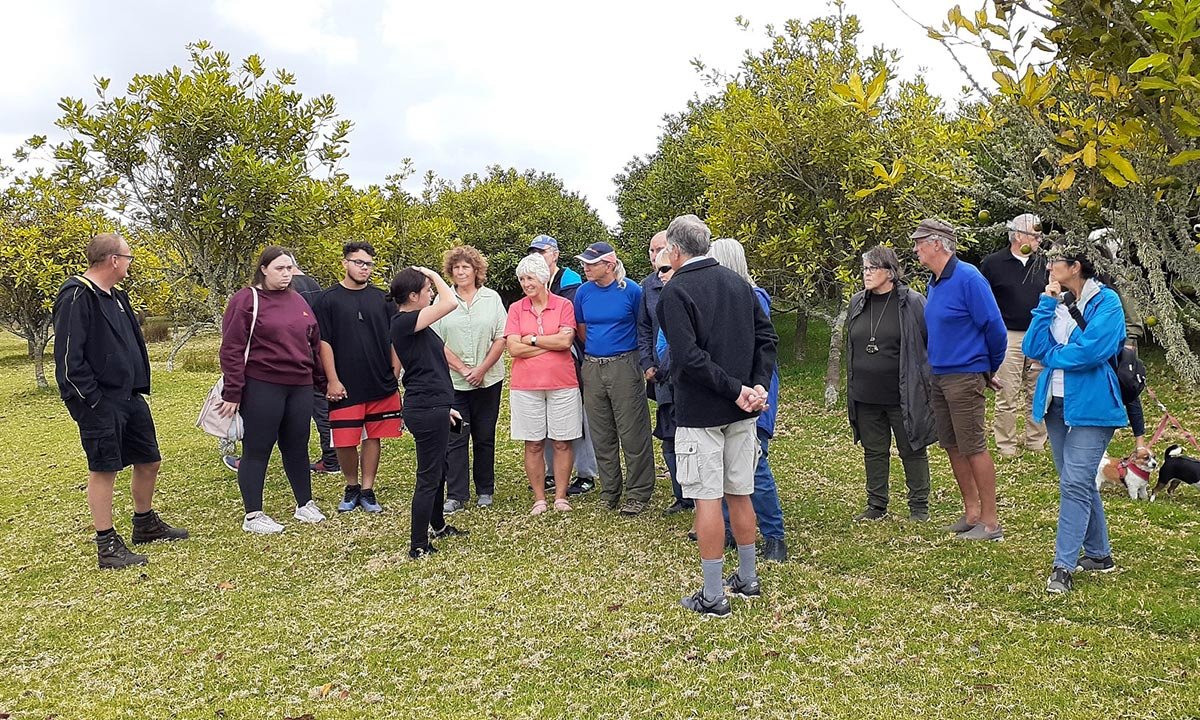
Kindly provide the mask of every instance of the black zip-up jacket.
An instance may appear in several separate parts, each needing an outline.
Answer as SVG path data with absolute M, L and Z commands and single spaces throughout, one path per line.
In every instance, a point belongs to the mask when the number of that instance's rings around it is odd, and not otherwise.
M 66 403 L 82 402 L 94 408 L 104 396 L 126 398 L 135 393 L 149 394 L 150 386 L 134 387 L 134 371 L 124 360 L 127 350 L 120 334 L 111 320 L 99 307 L 98 288 L 81 275 L 68 279 L 60 289 L 53 305 L 55 375 L 61 396 Z M 124 309 L 128 318 L 135 317 L 127 293 L 115 286 L 110 293 Z M 134 321 L 133 330 L 143 362 L 150 368 L 146 344 L 140 328 Z
M 663 289 L 655 311 L 670 347 L 672 366 L 671 373 L 677 425 L 681 427 L 717 427 L 757 416 L 743 411 L 735 404 L 743 385 L 769 387 L 776 360 L 778 337 L 748 282 L 736 273 L 719 265 L 715 259 L 705 258 L 679 268 Z

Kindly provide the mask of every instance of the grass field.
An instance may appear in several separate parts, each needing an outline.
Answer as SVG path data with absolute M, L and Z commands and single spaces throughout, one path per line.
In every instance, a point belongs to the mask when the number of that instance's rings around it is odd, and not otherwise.
M 852 444 L 843 407 L 827 412 L 819 403 L 826 337 L 814 330 L 809 364 L 785 367 L 779 436 L 771 446 L 793 560 L 763 568 L 764 598 L 736 602 L 733 619 L 705 622 L 676 606 L 700 581 L 686 517 L 661 518 L 671 492 L 663 475 L 648 513 L 629 520 L 606 510 L 593 494 L 576 504 L 576 512 L 531 518 L 516 442 L 499 444 L 497 505 L 454 516 L 471 537 L 440 542 L 441 554 L 417 563 L 406 558 L 413 452 L 411 437 L 386 443 L 379 491 L 386 513 L 336 515 L 341 480 L 317 475 L 314 492 L 330 521 L 303 527 L 291 520 L 291 496 L 276 460 L 268 477 L 266 510 L 288 526 L 280 537 L 244 534 L 236 482 L 217 458 L 214 443 L 192 426 L 198 404 L 214 378 L 212 338 L 188 348 L 184 371 L 165 372 L 165 345 L 154 346 L 154 408 L 164 459 L 156 505 L 167 519 L 192 531 L 189 542 L 151 546 L 148 568 L 98 572 L 84 492 L 85 465 L 76 430 L 56 394 L 36 392 L 21 342 L 0 338 L 0 469 L 7 484 L 0 503 L 0 718 L 130 718 L 725 717 L 1200 718 L 1200 493 L 1184 487 L 1173 500 L 1136 504 L 1120 493 L 1105 494 L 1118 573 L 1077 580 L 1075 593 L 1061 598 L 1045 595 L 1057 508 L 1056 481 L 1048 455 L 999 464 L 1003 544 L 965 544 L 938 531 L 960 512 L 944 453 L 932 451 L 934 482 L 930 524 L 892 518 L 872 525 L 849 522 L 864 504 L 860 449 Z M 1151 356 L 1152 385 L 1187 426 L 1200 428 L 1196 390 L 1173 387 L 1160 356 Z M 129 538 L 128 473 L 118 480 L 117 530 Z M 893 504 L 903 517 L 903 483 L 898 460 L 893 463 Z M 1117 434 L 1113 452 L 1130 450 L 1128 431 Z M 507 408 L 498 435 L 507 439 Z M 1161 414 L 1147 406 L 1148 423 Z

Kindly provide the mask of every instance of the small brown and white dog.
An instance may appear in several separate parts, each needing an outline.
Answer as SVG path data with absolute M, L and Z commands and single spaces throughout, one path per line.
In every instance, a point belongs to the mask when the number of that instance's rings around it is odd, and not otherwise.
M 1146 447 L 1137 447 L 1134 452 L 1124 459 L 1118 460 L 1105 455 L 1098 467 L 1095 480 L 1098 490 L 1107 485 L 1125 487 L 1131 499 L 1149 500 L 1149 481 L 1151 473 L 1158 468 L 1158 462 L 1151 450 Z

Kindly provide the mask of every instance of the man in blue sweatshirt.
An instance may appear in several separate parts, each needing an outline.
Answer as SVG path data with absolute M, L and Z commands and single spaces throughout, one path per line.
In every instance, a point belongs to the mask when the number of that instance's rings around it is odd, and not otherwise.
M 923 220 L 911 236 L 919 263 L 933 271 L 925 312 L 928 335 L 928 356 L 932 372 L 931 403 L 940 445 L 946 450 L 963 499 L 965 513 L 946 530 L 965 540 L 1003 540 L 996 506 L 995 467 L 987 446 L 985 389 L 1001 387 L 993 376 L 1003 362 L 1007 345 L 1007 330 L 988 282 L 976 267 L 956 258 L 957 236 L 952 226 L 935 219 Z

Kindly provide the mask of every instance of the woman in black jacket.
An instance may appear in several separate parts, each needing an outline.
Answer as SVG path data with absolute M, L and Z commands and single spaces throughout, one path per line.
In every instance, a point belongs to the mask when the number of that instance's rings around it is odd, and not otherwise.
M 849 420 L 857 440 L 863 444 L 868 506 L 855 520 L 877 520 L 887 515 L 891 439 L 894 434 L 905 473 L 910 519 L 924 521 L 929 519 L 930 475 L 926 447 L 937 439 L 929 404 L 930 370 L 926 353 L 925 298 L 901 283 L 903 273 L 894 250 L 879 245 L 863 254 L 864 289 L 851 298 L 847 323 L 847 387 Z

